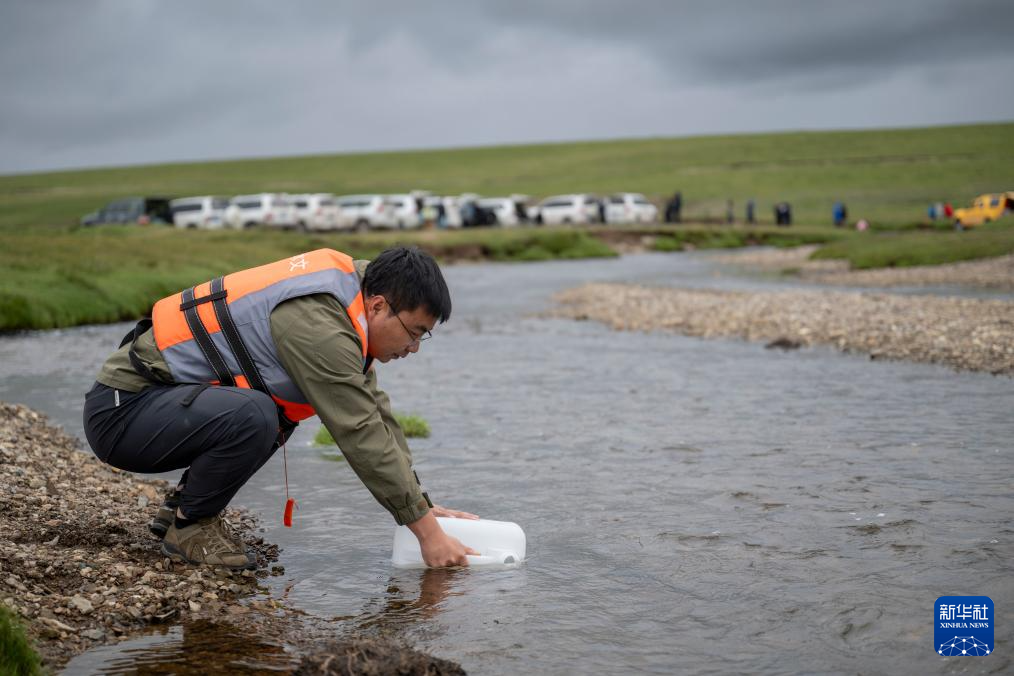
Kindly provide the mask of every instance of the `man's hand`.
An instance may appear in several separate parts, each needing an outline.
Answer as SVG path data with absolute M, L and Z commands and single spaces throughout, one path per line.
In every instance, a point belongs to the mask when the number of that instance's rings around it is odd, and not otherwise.
M 415 534 L 419 542 L 423 559 L 427 566 L 431 567 L 468 566 L 466 555 L 480 555 L 478 552 L 464 545 L 458 540 L 446 534 L 440 527 L 432 508 L 426 515 L 414 522 L 408 524 L 408 528 Z
M 437 517 L 444 517 L 476 520 L 480 518 L 479 516 L 468 512 L 454 510 L 438 505 L 433 505 L 430 511 Z

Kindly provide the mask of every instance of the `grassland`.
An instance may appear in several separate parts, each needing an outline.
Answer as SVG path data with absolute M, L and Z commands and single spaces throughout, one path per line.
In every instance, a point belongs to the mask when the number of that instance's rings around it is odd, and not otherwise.
M 817 132 L 674 138 L 249 160 L 0 176 L 0 229 L 68 228 L 81 216 L 118 197 L 143 194 L 177 196 L 204 194 L 230 195 L 260 191 L 362 193 L 427 189 L 444 194 L 475 192 L 486 195 L 523 193 L 535 196 L 572 192 L 640 191 L 659 202 L 677 189 L 683 192 L 687 220 L 722 217 L 726 199 L 734 199 L 740 215 L 746 199 L 755 198 L 759 216 L 768 221 L 775 201 L 790 201 L 797 224 L 829 223 L 832 202 L 844 199 L 853 219 L 866 218 L 876 225 L 899 227 L 922 220 L 928 203 L 940 200 L 966 204 L 977 194 L 1014 187 L 1014 123 L 1001 124 L 873 131 Z
M 954 232 L 937 233 L 929 232 L 911 232 L 885 233 L 869 236 L 857 233 L 821 247 L 810 257 L 816 259 L 841 259 L 848 260 L 852 269 L 869 269 L 889 267 L 903 267 L 952 263 L 1014 253 L 1014 227 L 1001 223 L 980 227 L 972 233 Z
M 365 235 L 304 235 L 284 232 L 182 231 L 163 226 L 105 226 L 64 233 L 42 230 L 3 234 L 0 250 L 0 330 L 56 328 L 91 323 L 105 323 L 140 317 L 149 310 L 153 302 L 182 288 L 219 275 L 321 247 L 336 248 L 356 257 L 370 258 L 394 243 L 420 244 L 439 257 L 509 260 L 536 260 L 616 255 L 610 248 L 579 230 L 542 229 L 465 231 L 453 233 L 373 233 Z
M 656 250 L 737 246 L 760 243 L 780 245 L 841 241 L 818 255 L 849 258 L 857 267 L 940 262 L 1010 252 L 1008 236 L 988 228 L 961 234 L 922 232 L 862 237 L 830 227 L 830 206 L 836 199 L 847 202 L 851 219 L 867 218 L 876 230 L 902 231 L 922 223 L 927 203 L 944 200 L 960 206 L 979 193 L 1014 188 L 1013 123 L 906 130 L 798 133 L 639 140 L 234 161 L 0 176 L 0 330 L 59 327 L 134 318 L 144 313 L 155 299 L 211 277 L 324 245 L 368 258 L 394 242 L 415 243 L 446 259 L 468 258 L 514 261 L 613 255 L 608 234 L 551 228 L 446 232 L 305 235 L 274 232 L 182 232 L 161 226 L 78 228 L 77 218 L 115 198 L 133 195 L 237 194 L 264 191 L 356 193 L 401 192 L 416 188 L 447 194 L 472 191 L 487 195 L 523 193 L 535 196 L 571 192 L 639 191 L 660 203 L 677 188 L 684 196 L 684 219 L 698 225 L 617 229 L 629 237 L 652 234 Z M 701 226 L 721 219 L 727 198 L 735 199 L 739 214 L 747 197 L 755 199 L 762 227 Z M 787 229 L 765 228 L 773 202 L 791 201 L 796 225 Z

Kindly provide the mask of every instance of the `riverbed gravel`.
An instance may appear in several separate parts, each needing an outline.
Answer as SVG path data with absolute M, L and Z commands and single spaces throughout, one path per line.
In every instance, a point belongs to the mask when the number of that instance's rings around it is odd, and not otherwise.
M 590 284 L 555 295 L 559 304 L 548 316 L 599 321 L 619 330 L 666 330 L 704 338 L 731 337 L 767 342 L 770 347 L 791 348 L 826 344 L 844 351 L 867 354 L 871 357 L 943 364 L 962 370 L 1014 375 L 1014 301 L 858 292 L 793 290 L 761 292 L 660 288 L 621 284 Z
M 154 624 L 245 613 L 258 607 L 250 603 L 241 606 L 237 601 L 265 594 L 258 579 L 283 570 L 272 562 L 278 559 L 278 548 L 257 535 L 253 516 L 232 509 L 226 516 L 257 555 L 258 570 L 239 572 L 175 564 L 161 555 L 158 541 L 148 532 L 146 524 L 156 512 L 167 486 L 163 481 L 141 479 L 103 464 L 89 453 L 81 452 L 78 440 L 47 424 L 43 415 L 22 406 L 0 403 L 0 601 L 20 615 L 48 667 L 55 667 L 89 647 L 138 633 Z
M 101 463 L 74 438 L 48 423 L 45 416 L 26 407 L 0 402 L 0 602 L 18 614 L 47 669 L 57 671 L 73 656 L 96 646 L 117 642 L 156 630 L 156 625 L 233 626 L 250 638 L 267 637 L 292 649 L 290 668 L 309 674 L 339 650 L 362 656 L 362 645 L 369 645 L 369 659 L 362 659 L 358 673 L 380 673 L 373 668 L 392 661 L 412 665 L 413 673 L 435 673 L 431 665 L 439 665 L 443 673 L 464 673 L 459 666 L 392 642 L 370 641 L 339 626 L 309 616 L 273 597 L 264 578 L 283 575 L 285 568 L 277 563 L 280 549 L 262 538 L 256 517 L 241 509 L 226 509 L 225 517 L 257 556 L 256 570 L 239 571 L 174 563 L 161 555 L 158 541 L 146 530 L 168 486 L 164 481 L 143 479 Z M 206 663 L 206 673 L 221 673 L 235 666 L 225 660 L 220 664 Z M 310 656 L 300 664 L 300 655 Z
M 786 249 L 748 249 L 715 254 L 710 258 L 715 262 L 752 271 L 784 273 L 807 281 L 839 286 L 878 287 L 923 287 L 956 286 L 1003 291 L 1014 291 L 1014 255 L 1009 255 L 949 264 L 861 270 L 852 270 L 846 260 L 811 260 L 810 256 L 818 247 L 804 246 Z

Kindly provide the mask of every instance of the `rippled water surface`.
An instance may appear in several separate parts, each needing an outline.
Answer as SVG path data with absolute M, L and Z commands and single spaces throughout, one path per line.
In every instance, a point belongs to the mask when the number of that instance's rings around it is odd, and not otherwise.
M 515 571 L 395 571 L 388 565 L 393 525 L 345 464 L 309 445 L 317 420 L 304 424 L 289 445 L 289 481 L 300 507 L 293 530 L 280 527 L 284 495 L 280 454 L 261 471 L 236 499 L 263 515 L 270 539 L 282 545 L 286 575 L 270 580 L 289 603 L 345 628 L 391 633 L 477 673 L 927 673 L 1008 672 L 1014 609 L 1014 380 L 926 365 L 882 362 L 822 349 L 782 352 L 745 342 L 611 331 L 596 324 L 534 318 L 553 292 L 591 279 L 737 288 L 772 288 L 779 283 L 719 275 L 703 256 L 632 255 L 618 260 L 457 266 L 446 269 L 455 303 L 453 317 L 414 358 L 380 367 L 379 378 L 398 410 L 425 416 L 434 435 L 412 443 L 417 469 L 431 495 L 446 505 L 521 524 L 528 536 L 528 562 Z M 78 433 L 80 399 L 102 360 L 128 327 L 120 324 L 0 339 L 1 399 L 29 403 Z M 990 595 L 997 606 L 997 650 L 986 659 L 939 658 L 933 650 L 933 602 L 939 595 Z M 123 654 L 89 662 L 99 673 L 121 673 Z

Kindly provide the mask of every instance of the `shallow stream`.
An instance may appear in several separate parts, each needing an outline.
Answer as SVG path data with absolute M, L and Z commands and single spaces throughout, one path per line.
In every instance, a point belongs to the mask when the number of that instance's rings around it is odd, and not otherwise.
M 928 365 L 878 361 L 821 348 L 782 352 L 735 340 L 704 340 L 660 333 L 619 333 L 592 323 L 534 318 L 555 291 L 592 280 L 744 289 L 781 288 L 785 282 L 722 274 L 703 254 L 645 254 L 615 260 L 453 266 L 445 270 L 455 303 L 452 320 L 413 358 L 380 367 L 379 378 L 398 410 L 427 418 L 433 437 L 412 442 L 416 467 L 432 497 L 445 505 L 521 524 L 528 536 L 528 562 L 513 571 L 395 571 L 389 565 L 393 523 L 343 462 L 309 444 L 320 423 L 308 420 L 288 444 L 290 487 L 300 506 L 293 529 L 280 526 L 284 495 L 280 453 L 244 488 L 235 501 L 261 514 L 270 540 L 281 544 L 285 575 L 268 581 L 289 604 L 348 629 L 393 634 L 426 651 L 461 663 L 471 673 L 895 673 L 1008 672 L 1014 614 L 1014 380 Z M 128 326 L 119 324 L 0 338 L 0 398 L 33 406 L 78 435 L 82 393 Z M 933 601 L 941 595 L 988 595 L 997 606 L 997 648 L 991 656 L 968 661 L 936 656 L 933 644 Z M 167 673 L 192 653 L 182 643 L 214 648 L 230 639 L 190 627 L 130 643 L 85 654 L 70 663 L 67 673 Z M 253 671 L 277 665 L 277 647 L 264 636 L 266 661 L 245 663 Z

